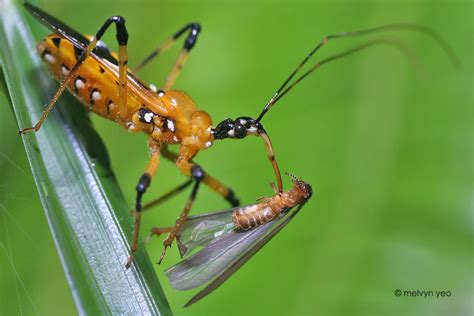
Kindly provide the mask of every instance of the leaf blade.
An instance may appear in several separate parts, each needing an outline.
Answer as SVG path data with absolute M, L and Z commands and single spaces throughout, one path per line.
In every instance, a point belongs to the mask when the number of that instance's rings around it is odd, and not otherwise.
M 23 135 L 24 145 L 48 222 L 79 313 L 84 314 L 110 313 L 171 314 L 168 304 L 148 258 L 144 252 L 138 252 L 137 265 L 128 271 L 123 267 L 128 254 L 128 241 L 131 234 L 131 222 L 127 207 L 110 168 L 104 145 L 96 135 L 82 109 L 70 98 L 65 102 L 61 102 L 50 115 L 39 133 Z M 10 1 L 2 1 L 0 5 L 0 58 L 10 99 L 20 127 L 29 126 L 37 120 L 54 87 L 41 65 L 34 48 L 34 41 L 16 5 Z

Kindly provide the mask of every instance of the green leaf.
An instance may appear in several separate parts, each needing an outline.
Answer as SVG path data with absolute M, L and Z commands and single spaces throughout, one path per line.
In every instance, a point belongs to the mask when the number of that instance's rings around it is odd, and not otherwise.
M 71 97 L 63 97 L 49 116 L 39 132 L 23 135 L 24 145 L 44 209 L 75 303 L 80 314 L 172 314 L 149 258 L 142 250 L 136 254 L 136 263 L 127 271 L 124 266 L 128 255 L 132 224 L 127 205 L 113 174 L 104 145 L 94 130 L 83 108 Z M 0 61 L 6 86 L 0 92 L 8 93 L 20 128 L 31 126 L 36 122 L 55 89 L 54 82 L 44 69 L 36 53 L 32 36 L 19 7 L 10 0 L 0 1 Z

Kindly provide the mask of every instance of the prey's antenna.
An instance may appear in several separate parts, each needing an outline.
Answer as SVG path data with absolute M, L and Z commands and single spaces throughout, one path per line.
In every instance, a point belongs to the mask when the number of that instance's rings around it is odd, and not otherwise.
M 354 37 L 396 30 L 408 30 L 420 32 L 434 39 L 445 52 L 455 66 L 459 66 L 459 61 L 452 48 L 440 35 L 429 28 L 415 24 L 401 23 L 399 24 L 390 24 L 363 30 L 351 32 L 346 32 L 329 35 L 323 38 L 315 48 L 309 53 L 284 82 L 266 104 L 256 121 L 259 122 L 273 105 L 276 104 L 279 99 L 288 92 L 298 83 L 308 75 L 323 64 L 333 61 L 378 43 L 382 43 L 384 39 L 375 40 L 359 46 L 337 55 L 325 59 L 316 65 L 297 79 L 288 87 L 287 87 L 289 83 L 314 54 L 323 46 L 329 42 L 329 40 L 341 38 Z

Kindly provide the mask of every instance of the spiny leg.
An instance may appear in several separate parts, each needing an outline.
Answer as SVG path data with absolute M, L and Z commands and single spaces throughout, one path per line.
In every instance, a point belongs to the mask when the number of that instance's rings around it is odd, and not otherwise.
M 148 203 L 143 206 L 141 212 L 147 210 L 164 202 L 177 194 L 181 192 L 185 189 L 193 182 L 192 177 L 185 182 L 169 191 L 153 201 Z M 147 242 L 155 235 L 158 237 L 166 233 L 171 233 L 173 226 L 169 227 L 162 228 L 156 227 L 152 227 L 150 234 L 147 238 L 145 242 Z M 138 238 L 138 234 L 137 236 L 136 238 Z
M 160 228 L 156 227 L 152 227 L 151 232 L 151 236 L 156 235 L 158 237 L 162 235 L 163 234 L 167 233 L 171 233 L 173 228 L 173 226 L 169 226 L 169 227 Z
M 163 248 L 162 253 L 158 262 L 160 265 L 166 253 L 167 248 L 170 247 L 173 241 L 177 235 L 182 226 L 185 222 L 188 215 L 192 207 L 201 183 L 204 178 L 205 173 L 199 165 L 193 165 L 191 172 L 192 176 L 195 181 L 192 191 L 184 208 L 172 229 L 169 235 L 163 242 Z
M 137 72 L 141 70 L 144 66 L 161 53 L 165 51 L 173 45 L 180 36 L 189 31 L 184 43 L 183 48 L 174 65 L 162 89 L 162 90 L 166 91 L 170 89 L 174 84 L 187 58 L 189 53 L 194 46 L 197 40 L 201 28 L 198 23 L 189 23 L 176 32 L 173 36 L 168 39 L 157 48 L 148 56 L 136 67 L 134 71 Z
M 225 187 L 217 180 L 210 176 L 206 173 L 204 173 L 204 177 L 201 181 L 210 187 L 216 192 L 222 196 L 234 207 L 240 205 L 238 198 L 234 194 L 232 190 Z M 191 177 L 189 180 L 175 188 L 166 193 L 157 199 L 144 205 L 142 209 L 142 212 L 150 208 L 158 205 L 167 200 L 173 196 L 179 193 L 186 188 L 194 181 Z M 171 233 L 173 227 L 168 227 L 164 228 L 152 227 L 150 236 L 147 239 L 147 241 L 151 239 L 155 234 L 158 237 L 165 233 Z
M 138 233 L 141 213 L 145 210 L 162 203 L 168 199 L 181 192 L 191 184 L 194 178 L 198 182 L 203 182 L 226 199 L 232 206 L 237 206 L 240 204 L 238 199 L 234 194 L 232 190 L 227 188 L 218 181 L 204 172 L 201 167 L 192 163 L 189 163 L 189 167 L 191 171 L 191 178 L 182 184 L 171 190 L 155 200 L 144 205 L 136 218 L 136 226 L 134 236 L 134 242 L 135 248 L 138 241 Z M 148 239 L 155 235 L 159 236 L 168 232 L 172 233 L 167 239 L 168 246 L 165 246 L 163 253 L 163 257 L 166 249 L 171 244 L 187 216 L 191 208 L 199 187 L 199 183 L 196 183 L 193 188 L 190 199 L 177 222 L 175 227 L 160 228 L 154 227 Z M 178 159 L 178 155 L 168 150 L 167 146 L 165 145 L 161 147 L 161 154 L 166 158 L 174 162 Z M 161 263 L 162 258 L 160 260 Z
M 20 130 L 19 134 L 31 131 L 37 132 L 40 128 L 44 121 L 51 111 L 61 95 L 63 93 L 71 79 L 75 77 L 79 68 L 87 57 L 88 57 L 111 24 L 115 23 L 117 32 L 116 34 L 116 38 L 119 45 L 119 98 L 120 114 L 122 118 L 125 118 L 127 114 L 126 94 L 127 78 L 127 51 L 128 33 L 125 26 L 125 19 L 120 16 L 113 16 L 108 18 L 105 22 L 99 29 L 95 36 L 91 40 L 74 65 L 67 76 L 62 80 L 58 89 L 44 111 L 38 122 L 32 127 L 25 128 Z
M 184 48 L 179 55 L 172 69 L 168 75 L 168 76 L 165 83 L 161 89 L 161 90 L 166 91 L 170 90 L 172 86 L 173 86 L 187 59 L 189 54 L 189 50 L 185 48 Z
M 233 207 L 240 205 L 238 198 L 234 194 L 232 190 L 225 187 L 218 181 L 205 173 L 202 182 L 211 187 L 215 191 L 225 198 Z M 186 182 L 171 190 L 155 200 L 144 205 L 142 209 L 142 212 L 160 204 L 179 193 L 186 188 L 193 182 L 192 178 L 186 181 Z M 173 227 L 166 227 L 164 228 L 152 227 L 150 236 L 147 239 L 147 241 L 151 239 L 155 234 L 158 237 L 165 233 L 171 233 Z
M 239 200 L 231 188 L 227 187 L 218 180 L 213 177 L 206 172 L 202 181 L 203 183 L 225 199 L 233 208 L 241 204 Z M 161 151 L 164 158 L 171 161 L 175 163 L 178 159 L 178 155 L 176 153 L 169 151 L 168 146 L 163 146 Z M 187 175 L 191 176 L 190 172 L 192 168 L 196 164 L 191 163 L 184 169 L 189 169 L 189 171 L 183 169 L 182 172 Z
M 133 257 L 138 248 L 138 243 L 141 220 L 142 211 L 142 207 L 141 203 L 143 194 L 145 193 L 151 182 L 152 178 L 156 172 L 158 168 L 159 164 L 160 154 L 159 148 L 150 145 L 151 151 L 151 155 L 150 160 L 146 169 L 144 173 L 140 178 L 136 188 L 137 193 L 136 198 L 134 217 L 135 217 L 133 234 L 130 252 L 126 265 L 127 270 L 130 267 L 133 260 Z
M 148 243 L 155 234 L 158 237 L 166 233 L 170 233 L 172 231 L 173 227 L 174 226 L 170 226 L 168 227 L 161 227 L 163 228 L 157 227 L 152 227 L 150 231 L 150 235 L 145 239 L 145 243 Z

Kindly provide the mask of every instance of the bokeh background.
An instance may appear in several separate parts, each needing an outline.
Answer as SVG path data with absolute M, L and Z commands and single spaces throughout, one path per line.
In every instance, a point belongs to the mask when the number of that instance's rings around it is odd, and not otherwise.
M 255 116 L 291 71 L 324 35 L 396 22 L 413 22 L 435 29 L 451 44 L 461 61 L 460 69 L 456 69 L 437 44 L 426 36 L 407 31 L 392 32 L 414 50 L 424 66 L 424 73 L 417 73 L 402 54 L 392 47 L 375 47 L 321 68 L 276 105 L 263 122 L 272 139 L 281 169 L 298 175 L 312 184 L 316 194 L 303 211 L 257 255 L 212 295 L 189 309 L 181 307 L 193 293 L 175 291 L 169 287 L 160 266 L 156 269 L 174 313 L 189 315 L 260 315 L 264 314 L 323 315 L 465 315 L 473 313 L 473 105 L 473 3 L 469 1 L 100 1 L 38 1 L 39 6 L 84 33 L 93 34 L 106 17 L 120 13 L 127 18 L 129 33 L 129 64 L 133 66 L 153 48 L 187 22 L 200 21 L 204 30 L 176 86 L 192 96 L 200 108 L 207 110 L 216 123 L 227 117 Z M 0 114 L 0 315 L 30 314 L 63 315 L 76 312 L 41 206 L 11 110 L 2 97 Z M 274 178 L 261 141 L 254 137 L 242 141 L 222 140 L 196 159 L 210 173 L 232 186 L 244 203 L 250 203 L 260 196 L 273 194 L 268 184 Z M 112 123 L 94 116 L 94 124 L 106 143 L 116 175 L 130 205 L 134 199 L 134 186 L 147 161 L 146 137 L 127 133 Z M 164 226 L 173 222 L 187 198 L 183 195 L 146 214 L 143 232 L 155 225 Z M 150 200 L 184 180 L 172 163 L 164 161 L 145 200 Z M 139 75 L 146 81 L 161 85 L 178 51 L 178 46 L 153 63 Z M 203 187 L 194 209 L 195 213 L 226 208 L 226 203 Z M 361 38 L 336 41 L 325 46 L 315 61 L 365 41 Z M 394 290 L 450 291 L 451 297 L 395 297 Z M 146 246 L 152 260 L 158 259 L 162 243 L 156 239 Z M 174 247 L 166 259 L 165 267 L 179 259 Z M 112 31 L 105 40 L 115 49 Z

